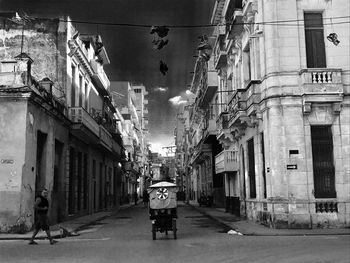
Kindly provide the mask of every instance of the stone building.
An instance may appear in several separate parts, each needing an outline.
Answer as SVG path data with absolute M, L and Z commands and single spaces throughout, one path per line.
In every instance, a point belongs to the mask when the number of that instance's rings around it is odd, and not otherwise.
M 218 78 L 218 89 L 211 102 L 216 116 L 216 136 L 222 147 L 222 152 L 215 156 L 216 174 L 224 173 L 225 205 L 228 212 L 277 228 L 304 228 L 350 226 L 350 220 L 350 77 L 349 45 L 350 34 L 348 19 L 349 1 L 310 0 L 304 1 L 218 0 L 215 4 L 211 21 L 216 27 L 212 36 L 215 40 L 210 53 Z M 190 123 L 189 131 L 198 129 L 198 124 Z M 205 89 L 197 94 L 198 101 Z M 200 189 L 200 185 L 194 185 L 194 189 Z
M 120 168 L 122 143 L 120 133 L 115 124 L 115 109 L 111 101 L 109 90 L 109 81 L 103 69 L 103 65 L 108 64 L 109 60 L 99 35 L 80 35 L 70 22 L 69 18 L 17 20 L 12 17 L 2 17 L 0 30 L 1 40 L 0 61 L 0 113 L 0 144 L 1 148 L 0 185 L 1 202 L 0 207 L 0 231 L 25 231 L 31 228 L 34 221 L 33 206 L 35 197 L 44 187 L 50 191 L 49 197 L 51 205 L 50 214 L 51 223 L 57 223 L 69 218 L 117 207 L 120 182 Z
M 349 36 L 349 23 L 341 23 L 341 17 L 348 16 L 349 1 L 262 1 L 258 0 L 234 1 L 217 1 L 215 16 L 219 25 L 227 25 L 218 36 L 213 55 L 220 78 L 219 90 L 229 94 L 228 99 L 219 101 L 227 106 L 220 109 L 222 118 L 226 118 L 227 126 L 219 131 L 225 134 L 237 156 L 237 164 L 239 168 L 232 181 L 227 182 L 239 198 L 240 214 L 278 228 L 284 227 L 288 228 L 350 225 L 350 215 L 349 169 L 350 161 L 350 122 L 349 93 L 350 89 Z M 339 45 L 332 32 L 341 37 Z

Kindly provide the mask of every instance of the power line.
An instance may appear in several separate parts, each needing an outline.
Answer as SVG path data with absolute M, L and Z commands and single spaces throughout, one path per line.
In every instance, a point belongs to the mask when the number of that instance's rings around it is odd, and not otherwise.
M 280 20 L 268 21 L 260 22 L 248 23 L 244 22 L 240 23 L 235 23 L 235 25 L 286 25 L 283 23 L 296 22 L 312 21 L 312 19 L 307 20 L 301 19 L 296 19 L 294 20 Z M 153 26 L 154 25 L 144 24 L 138 24 L 122 23 L 100 22 L 78 21 L 80 20 L 71 20 L 71 22 L 76 23 L 92 24 L 105 25 L 117 26 L 140 27 L 146 27 L 148 28 Z M 194 25 L 164 25 L 165 27 L 172 28 L 206 28 L 215 27 L 218 25 L 232 25 L 232 21 L 227 23 L 217 24 Z M 324 23 L 324 25 L 339 24 L 346 23 L 350 23 L 350 21 L 336 22 L 332 22 L 333 19 L 339 19 L 350 18 L 350 16 L 339 16 L 341 17 L 337 17 L 323 18 L 323 20 L 331 20 L 331 22 L 329 23 Z M 297 24 L 288 24 L 291 26 L 300 26 Z M 63 20 L 59 20 L 63 22 L 68 22 L 67 20 Z
M 293 22 L 297 22 L 312 21 L 311 19 L 307 20 L 301 19 L 297 19 L 293 20 L 281 20 L 269 21 L 249 23 L 245 22 L 239 23 L 234 23 L 234 25 L 272 25 L 293 26 L 299 26 L 299 24 L 284 24 L 286 23 Z M 149 28 L 153 26 L 154 25 L 144 24 L 137 24 L 123 23 L 101 22 L 94 22 L 75 20 L 71 20 L 72 23 L 88 24 L 114 26 L 138 27 Z M 226 22 L 228 23 L 216 24 L 191 25 L 164 25 L 165 27 L 172 28 L 206 28 L 215 27 L 219 25 L 223 25 L 223 26 L 232 24 L 232 22 Z M 335 22 L 324 23 L 324 25 L 334 25 L 339 24 L 350 23 L 350 19 L 349 21 Z M 350 16 L 343 16 L 339 17 L 323 18 L 323 20 L 326 20 L 350 18 Z M 65 20 L 60 19 L 61 22 L 67 22 L 69 21 Z
M 126 23 L 104 22 L 97 22 L 78 20 L 72 19 L 70 20 L 59 18 L 59 21 L 64 22 L 70 22 L 78 24 L 86 24 L 97 25 L 130 27 L 134 27 L 149 28 L 155 25 L 147 24 L 136 24 Z M 311 19 L 307 20 L 303 19 L 293 19 L 289 20 L 282 20 L 266 21 L 249 23 L 245 22 L 239 23 L 234 23 L 234 25 L 267 25 L 290 26 L 301 26 L 297 22 L 313 21 Z M 219 25 L 225 26 L 226 25 L 232 25 L 234 22 L 229 22 L 225 23 L 213 24 L 191 25 L 162 25 L 169 28 L 208 28 L 215 27 Z M 341 24 L 350 23 L 350 21 L 345 21 L 333 22 L 333 20 L 340 19 L 345 19 L 350 18 L 350 16 L 340 16 L 338 17 L 331 17 L 323 18 L 323 20 L 331 20 L 323 25 L 334 25 Z M 52 20 L 52 18 L 38 17 L 30 17 L 33 19 L 43 19 Z M 285 23 L 295 22 L 295 24 L 287 24 Z M 8 18 L 7 16 L 2 18 Z M 1 13 L 0 16 L 1 18 Z

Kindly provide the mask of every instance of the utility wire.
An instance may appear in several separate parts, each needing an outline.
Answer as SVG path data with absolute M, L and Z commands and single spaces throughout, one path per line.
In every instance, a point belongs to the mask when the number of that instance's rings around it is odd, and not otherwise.
M 94 24 L 105 25 L 116 26 L 139 27 L 143 27 L 148 28 L 153 26 L 154 25 L 140 24 L 119 23 L 105 22 L 94 22 L 75 20 L 73 20 L 69 21 L 73 23 L 90 24 Z M 283 23 L 295 22 L 314 21 L 311 19 L 306 20 L 302 19 L 297 19 L 295 20 L 282 20 L 268 21 L 249 23 L 245 22 L 239 23 L 234 23 L 234 25 L 287 25 Z M 206 28 L 215 27 L 219 25 L 230 25 L 234 22 L 228 22 L 226 23 L 213 24 L 197 25 L 162 25 L 169 28 Z M 350 16 L 341 16 L 339 17 L 323 18 L 323 20 L 341 19 L 350 18 Z M 350 19 L 349 21 L 336 22 L 324 23 L 324 25 L 333 25 L 337 24 L 350 23 Z M 290 24 L 287 26 L 299 26 L 299 24 Z M 60 19 L 61 22 L 68 22 L 68 20 L 64 20 Z
M 73 19 L 69 20 L 60 18 L 59 21 L 64 22 L 70 22 L 78 24 L 104 25 L 107 26 L 117 26 L 134 27 L 149 28 L 155 25 L 145 24 L 137 24 L 125 23 L 103 22 L 97 22 L 78 20 Z M 266 21 L 249 23 L 245 22 L 239 23 L 234 23 L 234 25 L 268 25 L 297 26 L 301 26 L 296 22 L 314 21 L 311 19 L 307 20 L 301 19 L 294 19 L 290 20 L 282 20 Z M 232 25 L 234 22 L 228 22 L 224 23 L 214 24 L 190 25 L 161 25 L 170 28 L 206 28 L 215 27 L 219 25 Z M 350 20 L 344 21 L 335 22 L 332 20 L 341 19 L 349 19 L 350 16 L 341 16 L 337 17 L 326 17 L 322 20 L 331 20 L 323 25 L 332 25 L 350 23 Z M 54 18 L 36 17 L 30 17 L 33 19 L 44 19 L 51 20 Z M 295 24 L 285 24 L 285 23 L 295 22 Z M 7 16 L 2 18 L 8 18 Z

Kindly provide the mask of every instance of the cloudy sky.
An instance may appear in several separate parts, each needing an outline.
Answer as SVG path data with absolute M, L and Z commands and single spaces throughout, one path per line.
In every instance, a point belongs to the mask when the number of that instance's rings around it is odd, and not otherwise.
M 48 17 L 56 17 L 60 15 L 69 15 L 72 20 L 90 22 L 86 24 L 75 24 L 81 33 L 101 34 L 111 62 L 105 69 L 110 79 L 140 83 L 144 84 L 149 92 L 149 117 L 152 151 L 165 146 L 174 145 L 173 131 L 175 126 L 178 105 L 185 103 L 187 87 L 191 82 L 193 68 L 197 53 L 196 48 L 199 42 L 198 37 L 211 31 L 212 27 L 190 27 L 192 26 L 209 24 L 212 11 L 215 0 L 0 0 L 0 11 L 21 11 L 33 16 Z M 158 26 L 166 25 L 170 28 L 167 38 L 170 42 L 160 50 L 154 49 L 152 44 L 153 36 L 150 31 L 152 25 Z M 159 68 L 160 59 L 167 64 L 169 71 L 165 76 L 160 73 Z M 129 24 L 132 26 L 124 26 L 115 24 Z

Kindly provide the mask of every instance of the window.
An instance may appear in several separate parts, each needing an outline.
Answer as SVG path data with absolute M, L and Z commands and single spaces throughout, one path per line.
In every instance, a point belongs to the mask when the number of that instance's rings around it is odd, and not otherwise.
M 141 89 L 134 89 L 134 92 L 137 93 L 141 93 Z
M 79 77 L 79 105 L 77 106 L 82 107 L 83 105 L 83 78 L 80 74 Z
M 314 184 L 314 194 L 315 198 L 336 198 L 335 181 L 335 169 L 333 159 L 333 137 L 331 129 L 331 126 L 311 126 L 311 132 L 312 150 L 313 162 Z
M 243 51 L 242 56 L 243 75 L 244 87 L 246 87 L 250 81 L 251 79 L 251 61 L 250 52 L 250 48 L 249 43 Z
M 325 68 L 326 66 L 325 50 L 323 22 L 322 13 L 318 13 L 312 12 L 314 13 L 304 13 L 305 34 L 306 48 L 306 52 L 307 68 Z
M 88 83 L 85 83 L 85 109 L 88 109 L 88 97 L 89 99 L 88 92 Z
M 253 138 L 248 141 L 248 168 L 249 184 L 250 194 L 250 198 L 256 198 L 256 188 L 255 169 L 255 165 L 254 146 L 254 140 Z

